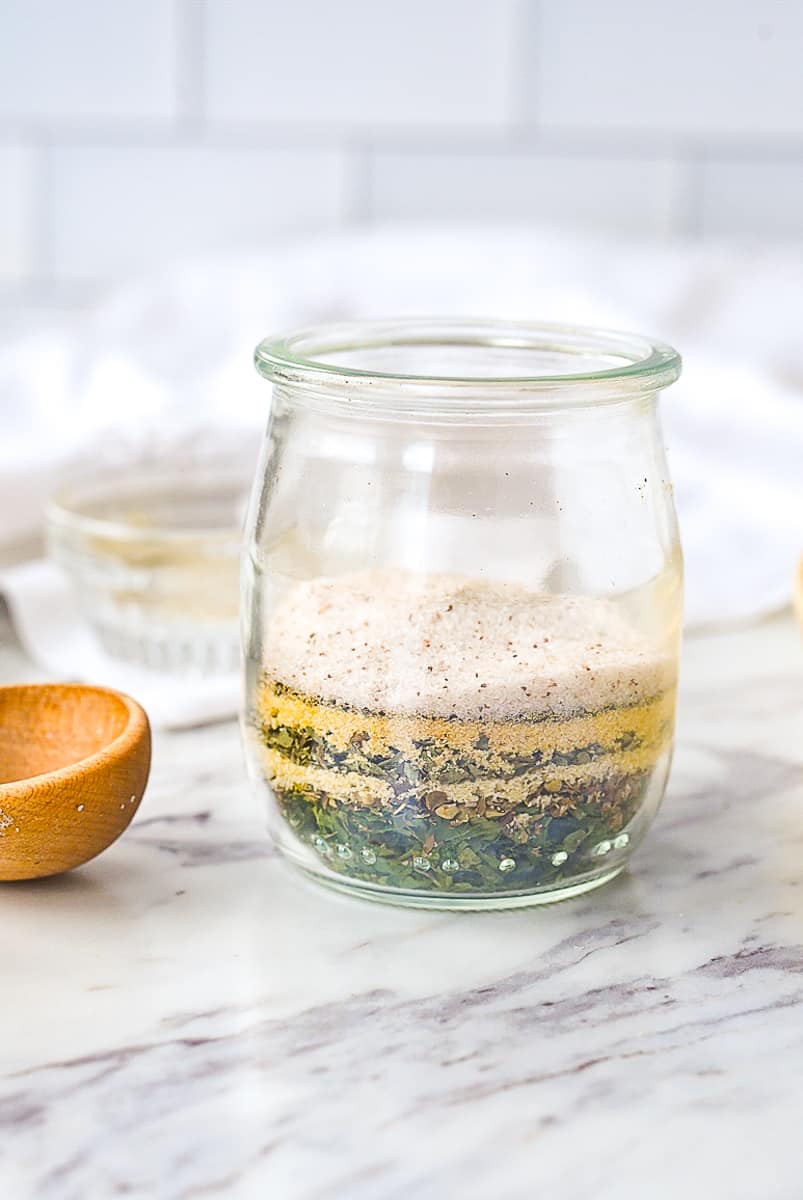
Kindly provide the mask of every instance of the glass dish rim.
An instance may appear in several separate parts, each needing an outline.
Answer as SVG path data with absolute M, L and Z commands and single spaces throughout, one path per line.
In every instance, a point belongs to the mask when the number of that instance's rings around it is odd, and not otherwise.
M 182 543 L 203 541 L 221 548 L 228 547 L 233 554 L 239 555 L 242 548 L 242 537 L 238 541 L 231 531 L 201 527 L 190 529 L 174 526 L 162 526 L 142 527 L 129 523 L 82 515 L 52 499 L 44 505 L 46 530 L 65 529 L 94 538 L 109 539 L 116 542 L 141 543 Z
M 218 549 L 239 555 L 242 549 L 242 530 L 203 526 L 186 527 L 176 524 L 140 525 L 117 518 L 107 518 L 82 512 L 78 495 L 83 489 L 119 480 L 120 464 L 107 463 L 86 475 L 82 473 L 78 478 L 62 478 L 43 506 L 45 534 L 58 529 L 91 538 L 106 539 L 124 543 L 175 544 L 203 541 Z M 173 464 L 147 461 L 125 464 L 126 468 L 170 476 Z M 234 457 L 225 465 L 229 466 L 236 462 Z
M 387 319 L 335 322 L 303 327 L 262 339 L 254 351 L 256 370 L 269 381 L 336 400 L 346 394 L 351 407 L 378 407 L 376 402 L 394 400 L 398 407 L 427 408 L 435 398 L 447 401 L 450 411 L 468 408 L 475 410 L 580 407 L 615 402 L 660 391 L 679 377 L 682 359 L 672 345 L 640 334 L 591 326 L 561 323 L 457 317 L 404 317 Z M 570 373 L 527 373 L 519 375 L 439 374 L 388 372 L 328 362 L 325 356 L 350 350 L 371 349 L 404 345 L 502 348 L 539 350 L 563 354 L 581 362 L 583 357 L 611 358 L 611 366 Z

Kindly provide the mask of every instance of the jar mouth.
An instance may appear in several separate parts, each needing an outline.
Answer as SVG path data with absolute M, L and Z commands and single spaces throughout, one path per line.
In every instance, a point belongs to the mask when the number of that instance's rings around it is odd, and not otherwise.
M 636 334 L 561 324 L 438 318 L 405 319 L 335 323 L 301 329 L 263 340 L 254 351 L 257 371 L 272 382 L 336 400 L 347 398 L 351 406 L 390 405 L 396 409 L 426 408 L 439 399 L 449 409 L 550 408 L 610 403 L 658 391 L 678 379 L 682 359 L 671 346 Z

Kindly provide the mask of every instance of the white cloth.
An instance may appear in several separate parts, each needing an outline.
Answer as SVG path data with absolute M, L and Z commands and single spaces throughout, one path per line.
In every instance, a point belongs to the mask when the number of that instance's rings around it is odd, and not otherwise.
M 89 315 L 43 329 L 0 350 L 0 549 L 38 532 L 43 500 L 79 455 L 90 451 L 96 460 L 124 450 L 154 452 L 177 443 L 218 444 L 222 431 L 251 431 L 258 441 L 266 418 L 269 390 L 252 368 L 253 345 L 268 332 L 324 320 L 382 315 L 459 314 L 588 323 L 643 332 L 674 343 L 684 355 L 684 375 L 665 397 L 663 415 L 686 555 L 687 622 L 700 625 L 754 617 L 789 603 L 794 564 L 803 546 L 803 263 L 801 250 L 642 244 L 512 229 L 406 227 L 308 239 L 242 258 L 223 258 L 172 269 L 162 277 L 131 284 Z M 55 670 L 111 681 L 111 664 L 78 656 L 56 659 L 38 652 Z M 33 601 L 18 578 L 13 597 L 18 623 Z M 44 626 L 27 621 L 29 646 L 41 646 Z

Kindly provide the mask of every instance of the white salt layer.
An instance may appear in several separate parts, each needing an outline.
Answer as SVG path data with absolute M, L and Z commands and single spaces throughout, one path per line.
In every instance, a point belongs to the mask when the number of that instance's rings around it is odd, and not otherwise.
M 675 681 L 672 660 L 631 629 L 608 599 L 538 593 L 516 584 L 384 569 L 306 581 L 291 588 L 269 623 L 263 665 L 267 675 L 304 694 L 359 709 L 471 720 L 560 715 L 638 703 L 658 694 Z

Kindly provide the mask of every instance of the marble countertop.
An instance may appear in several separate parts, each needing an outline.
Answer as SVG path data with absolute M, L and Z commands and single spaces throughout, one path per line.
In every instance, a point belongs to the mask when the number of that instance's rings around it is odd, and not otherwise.
M 801 1195 L 803 1070 L 803 644 L 790 618 L 750 629 L 687 641 L 677 755 L 665 806 L 629 874 L 587 897 L 538 910 L 460 915 L 397 911 L 320 891 L 284 867 L 265 840 L 261 812 L 245 781 L 235 724 L 156 736 L 152 779 L 137 819 L 124 838 L 97 861 L 63 879 L 2 886 L 2 981 L 0 985 L 0 1150 L 3 1196 L 11 1200 L 187 1200 L 210 1197 L 265 1200 L 449 1200 L 453 1197 L 650 1200 L 677 1195 L 733 1200 L 797 1200 Z M 36 678 L 5 628 L 0 637 L 3 679 Z

